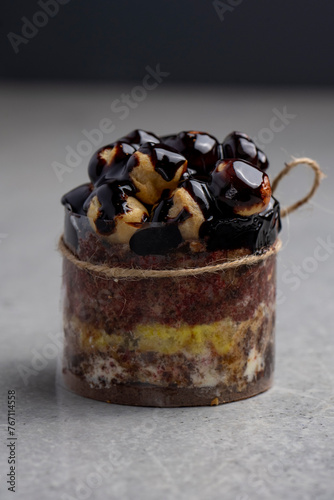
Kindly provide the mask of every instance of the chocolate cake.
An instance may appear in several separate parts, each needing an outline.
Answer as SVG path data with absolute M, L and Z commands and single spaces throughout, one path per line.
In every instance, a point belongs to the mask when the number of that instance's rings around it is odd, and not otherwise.
M 65 339 L 63 372 L 67 386 L 83 396 L 114 403 L 151 406 L 188 406 L 218 404 L 252 396 L 269 388 L 272 382 L 274 362 L 274 346 L 276 259 L 273 249 L 281 226 L 279 203 L 272 195 L 267 169 L 269 160 L 247 135 L 234 131 L 221 143 L 211 135 L 203 132 L 191 131 L 163 137 L 141 130 L 136 131 L 96 151 L 88 166 L 90 181 L 63 196 L 62 202 L 65 207 L 65 228 L 62 242 L 70 258 L 64 257 L 64 323 Z M 110 277 L 85 267 L 85 262 L 106 269 L 136 270 L 134 276 Z M 249 256 L 260 256 L 254 262 L 211 272 L 205 270 Z

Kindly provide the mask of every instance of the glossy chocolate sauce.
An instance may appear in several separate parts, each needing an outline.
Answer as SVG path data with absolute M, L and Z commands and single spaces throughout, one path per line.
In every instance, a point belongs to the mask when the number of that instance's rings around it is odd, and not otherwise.
M 110 145 L 104 147 L 94 154 L 90 161 L 88 168 L 88 173 L 91 180 L 95 185 L 100 185 L 106 182 L 111 182 L 115 180 L 120 181 L 125 181 L 129 180 L 128 172 L 126 165 L 131 155 L 135 152 L 135 148 L 127 143 L 118 141 Z M 104 153 L 106 157 L 110 156 L 111 161 L 108 161 L 103 157 Z
M 93 189 L 93 185 L 90 183 L 86 183 L 75 188 L 69 192 L 64 195 L 61 199 L 61 203 L 66 207 L 68 211 L 81 215 L 85 214 L 83 207 L 86 200 L 90 195 Z
M 216 201 L 218 206 L 223 209 L 227 206 L 231 208 L 237 215 L 242 210 L 247 209 L 251 210 L 255 206 L 263 204 L 263 210 L 268 203 L 271 195 L 271 190 L 268 176 L 261 170 L 242 160 L 231 160 L 222 160 L 213 172 L 208 187 Z
M 126 142 L 130 144 L 136 149 L 137 149 L 142 145 L 145 143 L 149 142 L 153 143 L 157 143 L 161 142 L 161 139 L 156 135 L 151 132 L 148 132 L 140 129 L 137 129 L 118 140 L 121 141 Z
M 174 148 L 188 159 L 188 168 L 194 176 L 198 176 L 206 178 L 214 168 L 217 161 L 222 158 L 221 149 L 217 139 L 207 133 L 194 131 L 184 132 L 164 138 L 164 143 Z
M 85 202 L 83 208 L 86 214 L 88 210 L 93 198 L 97 197 L 100 206 L 98 217 L 94 222 L 99 233 L 105 235 L 111 234 L 115 228 L 115 219 L 118 215 L 126 213 L 129 209 L 127 202 L 127 198 L 135 194 L 131 184 L 119 184 L 115 182 L 113 183 L 107 183 L 95 188 Z
M 173 197 L 163 200 L 153 208 L 151 221 L 154 223 L 161 222 L 169 224 L 177 224 L 183 222 L 188 219 L 191 215 L 185 206 L 176 217 L 170 217 L 169 212 L 173 205 Z
M 225 139 L 222 145 L 223 153 L 225 159 L 242 159 L 250 163 L 256 167 L 265 170 L 268 168 L 269 164 L 268 160 L 266 156 L 254 143 L 246 134 L 239 132 L 231 132 Z
M 180 154 L 175 149 L 160 143 L 146 143 L 139 148 L 138 152 L 148 156 L 156 172 L 160 174 L 163 179 L 167 182 L 169 182 L 173 180 L 178 170 L 185 162 L 186 158 Z M 136 167 L 140 166 L 140 161 L 139 156 L 133 155 L 128 162 L 127 166 L 129 173 Z
M 280 207 L 278 201 L 272 197 L 267 209 L 262 213 L 246 217 L 237 216 L 218 219 L 213 218 L 204 222 L 200 229 L 200 238 L 204 239 L 208 250 L 213 251 L 221 249 L 227 249 L 248 248 L 254 252 L 260 251 L 274 243 L 281 228 L 280 217 Z
M 65 238 L 74 250 L 78 242 L 75 218 L 86 215 L 92 199 L 96 196 L 98 200 L 98 214 L 94 223 L 99 234 L 108 235 L 114 231 L 116 218 L 130 210 L 127 202 L 128 196 L 136 197 L 137 190 L 131 181 L 131 170 L 141 167 L 141 154 L 148 157 L 156 172 L 167 182 L 172 181 L 180 167 L 187 161 L 187 167 L 177 185 L 188 192 L 205 218 L 199 232 L 199 238 L 208 251 L 246 247 L 252 252 L 260 251 L 274 242 L 281 228 L 279 204 L 271 195 L 269 179 L 264 171 L 269 165 L 265 155 L 246 134 L 235 132 L 230 133 L 221 145 L 213 136 L 204 132 L 189 131 L 160 138 L 155 134 L 141 130 L 135 130 L 117 141 L 98 150 L 90 160 L 88 171 L 91 182 L 74 189 L 62 197 L 62 203 L 68 209 L 65 221 Z M 177 248 L 183 241 L 178 225 L 193 216 L 184 206 L 176 217 L 170 217 L 169 212 L 173 204 L 173 193 L 167 188 L 154 206 L 145 205 L 150 216 L 144 217 L 142 223 L 134 223 L 134 227 L 138 228 L 129 241 L 130 249 L 139 255 L 165 254 Z
M 215 200 L 210 192 L 206 183 L 197 179 L 193 179 L 189 178 L 181 183 L 180 186 L 184 188 L 191 196 L 200 208 L 203 214 L 206 218 L 212 216 L 216 213 L 215 206 Z

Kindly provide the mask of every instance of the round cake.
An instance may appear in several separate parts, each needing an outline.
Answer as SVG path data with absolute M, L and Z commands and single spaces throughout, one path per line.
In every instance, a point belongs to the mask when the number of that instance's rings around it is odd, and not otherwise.
M 275 246 L 280 228 L 279 202 L 272 196 L 266 156 L 245 133 L 233 132 L 221 143 L 209 133 L 192 131 L 162 137 L 150 132 L 137 130 L 100 149 L 93 155 L 88 167 L 90 181 L 63 196 L 62 202 L 65 207 L 65 228 L 61 244 L 63 249 L 64 323 L 65 337 L 63 371 L 66 386 L 84 396 L 113 403 L 150 406 L 180 406 L 215 405 L 252 396 L 269 388 L 273 378 L 276 270 Z

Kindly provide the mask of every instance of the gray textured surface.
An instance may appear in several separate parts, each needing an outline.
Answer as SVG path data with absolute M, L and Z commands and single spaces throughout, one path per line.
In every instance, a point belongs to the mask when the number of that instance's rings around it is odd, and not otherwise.
M 6 491 L 7 457 L 6 395 L 9 388 L 17 391 L 18 480 L 16 498 L 23 499 L 175 499 L 201 498 L 244 500 L 274 498 L 331 500 L 334 495 L 334 415 L 333 326 L 334 248 L 317 251 L 320 240 L 334 240 L 332 193 L 334 186 L 332 166 L 334 95 L 328 92 L 246 91 L 213 88 L 183 89 L 165 87 L 161 85 L 122 120 L 110 111 L 110 103 L 132 88 L 112 87 L 2 87 L 0 92 L 1 124 L 1 205 L 0 240 L 1 276 L 1 427 L 0 486 L 1 498 L 11 498 L 12 493 Z M 110 117 L 115 123 L 115 132 L 102 140 L 106 143 L 139 126 L 161 133 L 186 129 L 205 129 L 221 138 L 235 128 L 255 136 L 271 122 L 274 107 L 282 111 L 284 106 L 296 117 L 279 132 L 275 133 L 265 149 L 271 160 L 271 176 L 275 175 L 290 157 L 304 155 L 316 158 L 328 176 L 312 202 L 285 220 L 282 235 L 284 247 L 279 256 L 276 380 L 273 389 L 255 398 L 219 407 L 180 409 L 131 408 L 94 402 L 69 393 L 56 383 L 57 345 L 61 330 L 60 294 L 61 260 L 54 249 L 62 228 L 62 210 L 58 200 L 63 193 L 86 180 L 86 160 L 58 181 L 51 166 L 53 161 L 64 162 L 66 145 L 75 147 L 83 138 L 81 130 L 94 128 L 103 117 Z M 297 172 L 279 188 L 279 197 L 283 204 L 293 201 L 308 188 L 313 175 L 299 167 Z M 23 377 L 23 369 L 36 369 Z M 37 353 L 42 356 L 37 367 Z

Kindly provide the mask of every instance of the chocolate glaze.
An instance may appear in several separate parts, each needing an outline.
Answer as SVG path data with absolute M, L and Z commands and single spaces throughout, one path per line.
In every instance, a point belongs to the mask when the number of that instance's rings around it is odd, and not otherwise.
M 235 131 L 228 135 L 224 140 L 222 145 L 224 158 L 227 159 L 231 159 L 235 158 L 242 159 L 247 161 L 253 165 L 265 171 L 268 168 L 269 164 L 268 160 L 266 156 L 254 143 L 246 134 L 239 132 Z
M 84 214 L 83 205 L 86 200 L 90 195 L 93 189 L 93 185 L 90 183 L 86 183 L 75 188 L 64 195 L 61 199 L 61 203 L 66 207 L 68 211 L 78 214 Z
M 239 209 L 246 208 L 250 208 L 260 203 L 264 203 L 267 192 L 266 187 L 269 183 L 268 177 L 264 172 L 245 161 L 237 159 L 229 159 L 218 163 L 216 169 L 212 172 L 210 181 L 208 186 L 215 199 L 218 206 L 224 210 L 226 206 L 231 208 L 235 213 Z
M 79 241 L 80 233 L 78 229 L 78 225 L 75 223 L 83 216 L 77 215 L 67 210 L 65 211 L 64 230 L 64 237 L 67 246 L 69 246 L 72 251 L 76 253 L 79 246 Z
M 185 162 L 186 158 L 180 154 L 173 148 L 160 143 L 155 143 L 149 142 L 141 146 L 138 151 L 148 156 L 151 162 L 154 166 L 156 172 L 160 174 L 163 179 L 167 182 L 173 180 L 177 171 Z M 138 156 L 134 155 L 129 159 L 127 166 L 129 172 L 139 165 L 139 160 Z
M 113 233 L 115 226 L 115 218 L 128 210 L 127 201 L 128 196 L 136 196 L 137 191 L 130 178 L 131 171 L 139 166 L 140 160 L 136 151 L 148 156 L 156 171 L 167 182 L 173 180 L 178 169 L 187 162 L 187 168 L 183 173 L 178 185 L 186 189 L 198 205 L 206 220 L 200 229 L 199 237 L 207 246 L 207 250 L 247 247 L 253 252 L 273 243 L 280 229 L 279 204 L 273 197 L 266 210 L 251 216 L 240 215 L 254 206 L 268 203 L 270 192 L 269 179 L 263 171 L 268 167 L 268 161 L 265 155 L 245 133 L 233 132 L 226 137 L 222 145 L 213 136 L 204 132 L 188 131 L 160 138 L 153 133 L 138 129 L 118 140 L 98 150 L 91 158 L 88 169 L 89 176 L 92 182 L 78 187 L 63 196 L 61 201 L 67 209 L 65 219 L 65 234 L 70 246 L 75 249 L 78 242 L 78 229 L 77 218 L 86 215 L 92 196 L 97 196 L 101 205 L 98 218 L 95 223 L 98 232 L 105 235 Z M 168 188 L 162 194 L 160 200 L 154 207 L 146 205 L 152 229 L 147 225 L 137 231 L 130 241 L 130 248 L 139 255 L 160 254 L 175 250 L 182 240 L 177 225 L 191 216 L 185 207 L 175 218 L 167 217 L 172 204 L 171 192 Z M 101 154 L 104 150 L 113 148 L 115 154 L 111 160 L 101 158 Z M 218 171 L 224 156 L 225 160 L 223 171 Z
M 189 193 L 199 206 L 204 216 L 207 218 L 214 216 L 216 213 L 216 208 L 214 199 L 208 188 L 206 183 L 197 179 L 193 179 L 189 178 L 180 184 L 181 188 L 182 187 Z
M 97 151 L 92 157 L 89 163 L 88 170 L 89 177 L 94 184 L 100 184 L 107 181 L 117 180 L 121 181 L 124 180 L 128 180 L 128 176 L 126 166 L 126 164 L 130 156 L 135 152 L 135 148 L 129 143 L 122 141 L 117 141 L 109 145 L 104 146 Z M 115 149 L 116 154 L 110 164 L 105 159 L 100 156 L 102 152 L 108 149 Z
M 185 208 L 175 217 L 168 216 L 168 211 L 172 208 L 173 204 L 173 197 L 169 197 L 171 198 L 164 199 L 154 207 L 152 211 L 151 222 L 157 223 L 161 222 L 169 224 L 175 224 L 186 221 L 191 215 Z
M 77 187 L 67 193 L 61 198 L 61 202 L 65 207 L 64 234 L 66 242 L 75 253 L 78 246 L 79 230 L 80 225 L 77 224 L 77 220 L 81 218 L 85 213 L 83 206 L 85 202 L 90 195 L 93 189 L 93 185 L 90 182 Z
M 158 203 L 158 204 L 153 207 L 151 215 L 151 221 L 154 222 L 167 222 L 168 213 L 173 204 L 172 197 L 169 198 L 163 199 Z
M 281 228 L 280 217 L 280 208 L 278 202 L 273 196 L 266 210 L 258 214 L 247 217 L 238 216 L 222 218 L 221 219 L 213 218 L 204 222 L 200 229 L 200 237 L 206 241 L 207 249 L 211 251 L 222 249 L 235 249 L 243 247 L 248 248 L 252 251 L 259 251 L 264 248 L 272 245 L 275 241 Z
M 165 253 L 165 243 L 169 238 L 169 250 L 178 246 L 178 238 L 171 238 L 167 231 L 171 231 L 169 228 L 170 225 L 176 225 L 186 220 L 192 216 L 192 215 L 185 206 L 176 217 L 170 217 L 169 212 L 173 205 L 173 196 L 163 200 L 152 209 L 151 223 L 161 223 L 161 237 L 159 241 L 156 245 L 156 253 L 162 254 Z M 188 179 L 180 184 L 180 186 L 187 190 L 202 211 L 205 216 L 211 218 L 216 211 L 213 199 L 205 183 L 199 181 L 194 179 Z M 150 254 L 151 246 L 143 245 L 141 249 L 140 255 L 147 255 L 147 250 Z
M 115 226 L 115 219 L 118 215 L 126 213 L 129 209 L 127 203 L 127 197 L 135 195 L 132 185 L 128 183 L 120 184 L 115 182 L 113 183 L 107 183 L 95 188 L 84 204 L 84 211 L 87 212 L 92 199 L 96 196 L 100 204 L 98 219 L 94 221 L 97 229 L 101 234 L 107 235 L 113 233 Z
M 172 135 L 164 138 L 163 142 L 168 145 L 174 148 L 186 157 L 188 161 L 188 168 L 193 176 L 206 178 L 213 169 L 216 163 L 222 156 L 220 146 L 216 138 L 211 135 L 204 132 L 192 131 L 182 132 L 176 135 Z
M 157 143 L 161 142 L 161 139 L 156 135 L 151 132 L 148 132 L 140 129 L 136 129 L 120 139 L 119 140 L 130 144 L 136 149 L 137 149 L 143 144 L 149 142 L 153 143 Z
M 130 240 L 130 249 L 139 255 L 146 255 L 153 254 L 162 255 L 168 253 L 169 251 L 178 247 L 182 241 L 182 237 L 177 225 L 175 224 L 164 224 L 151 222 L 145 228 L 145 225 L 140 229 L 134 233 Z
M 178 224 L 187 220 L 191 215 L 185 206 L 176 217 L 172 217 L 168 214 L 173 205 L 173 197 L 161 201 L 153 208 L 151 218 L 151 222 L 156 223 L 161 222 L 165 224 Z

